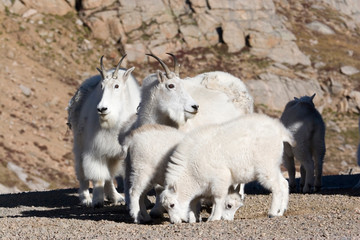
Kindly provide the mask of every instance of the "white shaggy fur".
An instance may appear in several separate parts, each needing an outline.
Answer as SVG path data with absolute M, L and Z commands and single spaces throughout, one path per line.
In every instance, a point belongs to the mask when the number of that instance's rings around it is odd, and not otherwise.
M 191 212 L 191 202 L 198 197 L 212 197 L 214 204 L 209 221 L 220 220 L 222 215 L 222 208 L 229 186 L 239 183 L 246 183 L 257 179 L 263 186 L 271 191 L 273 195 L 269 216 L 282 216 L 287 207 L 288 199 L 288 183 L 282 175 L 280 167 L 282 161 L 283 147 L 283 142 L 288 142 L 294 146 L 294 142 L 291 133 L 277 120 L 264 115 L 254 114 L 248 114 L 223 124 L 208 126 L 192 132 L 187 135 L 176 148 L 170 159 L 165 176 L 165 188 L 160 197 L 163 205 L 169 213 L 171 223 L 178 223 L 188 220 Z
M 129 146 L 127 160 L 125 192 L 125 196 L 126 202 L 129 207 L 131 217 L 133 218 L 135 223 L 146 222 L 151 220 L 146 208 L 144 201 L 147 192 L 157 184 L 164 186 L 165 172 L 169 158 L 177 144 L 184 138 L 185 134 L 174 128 L 162 125 L 145 125 L 133 131 L 127 139 L 132 139 L 127 143 Z M 232 191 L 227 197 L 224 204 L 223 218 L 227 220 L 232 220 L 237 209 L 242 206 L 242 202 L 239 193 Z M 157 201 L 158 206 L 154 207 L 150 214 L 154 217 L 160 217 L 163 212 L 163 208 L 159 205 L 159 201 Z M 194 218 L 189 219 L 190 223 L 200 219 L 196 210 L 194 210 Z M 157 187 L 157 199 L 162 188 Z
M 72 129 L 74 137 L 74 143 L 73 150 L 75 157 L 75 167 L 76 175 L 80 185 L 79 192 L 79 197 L 82 205 L 100 207 L 104 204 L 104 194 L 113 202 L 117 202 L 124 199 L 116 190 L 114 186 L 113 179 L 119 172 L 123 172 L 123 162 L 118 160 L 125 157 L 122 148 L 117 141 L 118 133 L 123 123 L 127 121 L 135 112 L 140 100 L 140 91 L 139 86 L 136 80 L 131 74 L 134 68 L 127 69 L 119 69 L 122 59 L 119 63 L 116 69 L 106 71 L 103 67 L 101 58 L 101 75 L 94 76 L 83 83 L 69 103 L 68 112 L 69 125 Z M 93 198 L 91 199 L 89 192 L 89 183 L 90 179 L 93 183 Z
M 300 182 L 301 192 L 307 193 L 311 192 L 314 185 L 314 168 L 315 170 L 315 191 L 319 191 L 321 188 L 321 182 L 323 161 L 325 154 L 325 124 L 320 114 L 316 109 L 313 102 L 314 95 L 310 97 L 308 96 L 301 97 L 300 99 L 296 98 L 288 103 L 287 104 L 281 117 L 281 122 L 292 132 L 297 143 L 295 147 L 292 147 L 285 143 L 284 155 L 283 158 L 285 167 L 287 168 L 289 175 L 289 183 L 290 191 L 296 191 L 295 174 L 295 167 L 294 158 L 300 161 L 301 166 L 300 170 L 301 174 L 301 180 Z
M 204 73 L 191 78 L 180 79 L 176 69 L 177 61 L 173 55 L 175 68 L 173 73 L 165 66 L 166 76 L 168 76 L 168 81 L 180 81 L 183 89 L 193 97 L 199 109 L 196 114 L 196 117 L 190 116 L 188 113 L 180 111 L 179 118 L 171 118 L 163 109 L 174 109 L 174 106 L 164 101 L 163 97 L 160 97 L 158 86 L 160 77 L 159 73 L 150 75 L 143 80 L 141 103 L 138 110 L 138 117 L 135 124 L 131 127 L 134 129 L 143 125 L 156 123 L 175 127 L 184 132 L 188 132 L 199 127 L 211 124 L 216 124 L 225 122 L 245 114 L 253 112 L 253 99 L 243 82 L 238 78 L 228 73 L 219 71 Z M 241 183 L 240 194 L 244 200 L 244 185 Z M 123 138 L 129 133 L 125 131 L 125 134 L 121 134 L 119 140 L 121 143 Z

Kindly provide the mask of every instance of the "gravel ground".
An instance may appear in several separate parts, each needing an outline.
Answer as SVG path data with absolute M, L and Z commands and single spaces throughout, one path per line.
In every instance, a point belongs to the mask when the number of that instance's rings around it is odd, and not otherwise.
M 325 190 L 318 194 L 290 194 L 289 208 L 283 217 L 269 219 L 266 214 L 270 206 L 271 194 L 263 193 L 248 193 L 245 202 L 245 206 L 238 210 L 234 221 L 226 221 L 206 222 L 191 224 L 184 223 L 175 225 L 169 223 L 167 216 L 157 220 L 152 224 L 144 225 L 134 225 L 127 213 L 125 206 L 115 206 L 107 205 L 101 209 L 79 207 L 76 189 L 66 189 L 50 191 L 0 195 L 0 239 L 195 239 L 329 239 L 360 239 L 360 189 Z M 208 216 L 208 213 L 204 210 L 202 214 L 204 222 Z

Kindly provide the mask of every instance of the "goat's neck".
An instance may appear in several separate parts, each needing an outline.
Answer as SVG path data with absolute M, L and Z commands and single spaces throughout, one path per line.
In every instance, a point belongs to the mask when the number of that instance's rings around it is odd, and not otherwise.
M 179 128 L 179 125 L 163 113 L 159 111 L 159 109 L 155 106 L 154 102 L 148 101 L 144 101 L 146 102 L 142 105 L 140 107 L 138 122 L 138 127 L 139 127 L 146 124 L 158 124 L 165 125 L 177 128 Z

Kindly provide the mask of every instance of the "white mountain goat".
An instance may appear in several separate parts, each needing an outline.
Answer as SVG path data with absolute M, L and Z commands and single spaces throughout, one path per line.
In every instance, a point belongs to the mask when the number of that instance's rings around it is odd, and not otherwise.
M 117 139 L 119 131 L 122 126 L 129 118 L 135 114 L 138 105 L 140 101 L 140 89 L 136 80 L 131 74 L 135 67 L 127 69 L 119 69 L 122 61 L 126 55 L 124 55 L 119 62 L 115 69 L 105 70 L 103 64 L 103 57 L 101 57 L 100 63 L 101 69 L 97 69 L 101 74 L 88 79 L 83 83 L 69 102 L 68 111 L 68 117 L 69 125 L 72 129 L 74 137 L 73 151 L 75 156 L 75 167 L 76 175 L 80 185 L 79 192 L 79 197 L 82 205 L 98 207 L 103 206 L 104 200 L 104 194 L 110 201 L 115 202 L 122 201 L 123 197 L 117 192 L 114 186 L 113 179 L 118 173 L 124 171 L 122 161 L 118 161 L 125 158 L 122 147 L 118 143 Z M 93 196 L 91 200 L 89 192 L 89 183 L 90 179 L 93 183 Z
M 164 187 L 165 173 L 167 164 L 173 150 L 180 141 L 184 138 L 185 134 L 175 128 L 157 124 L 155 125 L 145 125 L 131 132 L 130 136 L 127 138 L 131 140 L 127 144 L 129 145 L 127 159 L 127 169 L 126 174 L 127 186 L 125 193 L 125 197 L 129 207 L 131 217 L 133 218 L 135 223 L 146 222 L 151 220 L 150 215 L 147 213 L 144 201 L 147 192 L 158 184 Z M 229 193 L 226 198 L 223 208 L 223 218 L 227 220 L 232 220 L 238 208 L 243 206 L 239 192 L 239 188 L 235 190 L 230 188 Z M 151 212 L 151 216 L 160 217 L 163 211 L 158 212 L 161 206 L 155 206 Z M 201 219 L 196 215 L 195 218 L 189 220 L 191 223 Z M 157 198 L 158 196 L 161 191 L 157 191 Z M 194 211 L 197 214 L 198 212 L 195 208 Z M 160 204 L 157 200 L 156 204 Z
M 180 109 L 174 109 L 173 103 L 169 103 L 166 99 L 162 99 L 158 93 L 162 93 L 156 87 L 159 82 L 159 74 L 151 74 L 143 80 L 141 101 L 138 110 L 136 123 L 133 125 L 132 130 L 145 124 L 149 124 L 156 123 L 176 127 L 183 131 L 187 132 L 204 125 L 222 123 L 228 121 L 244 114 L 253 113 L 253 104 L 254 102 L 245 85 L 241 80 L 228 73 L 222 72 L 210 72 L 198 75 L 192 78 L 185 78 L 180 81 L 186 91 L 193 97 L 200 108 L 195 117 L 190 119 L 187 112 Z M 179 81 L 179 65 L 176 57 L 172 54 L 167 53 L 173 57 L 174 65 L 174 72 L 171 71 L 163 61 L 154 55 L 150 55 L 158 60 L 164 70 L 168 80 Z M 165 112 L 167 108 L 174 112 L 180 110 L 178 114 L 183 117 L 177 120 L 168 113 Z M 121 140 L 127 133 L 121 134 L 119 139 Z M 243 184 L 241 191 L 244 198 Z
M 126 133 L 120 134 L 119 141 L 123 145 L 123 139 L 131 130 L 146 124 L 156 123 L 180 128 L 184 132 L 204 125 L 223 122 L 237 117 L 245 113 L 251 113 L 253 110 L 253 101 L 244 84 L 241 80 L 227 73 L 221 72 L 215 72 L 198 75 L 197 77 L 179 81 L 179 68 L 176 57 L 172 54 L 168 54 L 173 57 L 174 63 L 174 72 L 171 72 L 164 62 L 156 56 L 148 54 L 157 59 L 165 71 L 163 75 L 159 73 L 150 75 L 143 81 L 141 102 L 139 106 L 136 122 Z M 200 105 L 200 111 L 196 113 L 196 117 L 189 119 L 195 115 L 186 108 L 173 101 L 169 101 L 169 97 L 164 98 L 163 93 L 170 92 L 164 83 L 164 76 L 173 89 L 178 89 L 177 85 L 181 84 L 181 92 L 191 92 L 193 97 L 200 101 L 204 106 Z M 160 216 L 163 210 L 157 203 L 151 212 L 153 216 Z M 171 146 L 167 146 L 165 141 L 161 147 L 171 149 Z M 128 171 L 133 172 L 139 170 L 128 167 Z M 244 195 L 243 184 L 241 189 L 242 199 Z M 128 192 L 130 186 L 125 186 L 125 192 Z M 196 111 L 199 105 L 192 106 Z M 175 86 L 171 81 L 177 82 Z M 140 174 L 136 175 L 140 178 Z M 187 91 L 185 91 L 183 85 Z
M 156 123 L 176 127 L 186 132 L 207 124 L 221 123 L 235 118 L 244 114 L 253 112 L 253 104 L 254 102 L 245 85 L 241 80 L 228 73 L 216 71 L 218 72 L 203 73 L 192 78 L 186 78 L 181 81 L 185 89 L 194 99 L 200 107 L 200 109 L 195 117 L 185 122 L 176 122 L 168 116 L 164 116 L 160 111 L 165 108 L 160 107 L 157 105 L 164 104 L 162 99 L 157 98 L 153 90 L 158 83 L 158 74 L 151 74 L 143 80 L 141 102 L 139 106 L 137 123 L 135 125 L 138 127 L 144 124 Z M 173 54 L 169 54 L 174 58 L 174 72 L 170 71 L 166 64 L 160 59 L 154 55 L 150 55 L 159 61 L 165 71 L 165 75 L 170 80 L 180 80 L 179 73 L 179 66 L 176 58 Z
M 295 98 L 291 101 L 287 103 L 280 119 L 283 124 L 292 132 L 297 143 L 295 147 L 292 147 L 285 143 L 284 157 L 283 158 L 285 167 L 287 168 L 289 175 L 289 183 L 290 191 L 296 191 L 295 172 L 295 167 L 294 158 L 300 162 L 301 166 L 300 168 L 301 178 L 300 184 L 301 192 L 307 193 L 311 192 L 314 185 L 314 164 L 315 166 L 315 191 L 319 191 L 321 188 L 321 182 L 323 162 L 325 154 L 325 124 L 319 112 L 317 111 L 313 102 L 315 95 L 311 96 L 304 96 L 300 98 Z
M 213 209 L 208 221 L 220 220 L 222 215 L 222 208 L 230 186 L 239 183 L 246 183 L 257 179 L 260 184 L 272 192 L 272 201 L 269 216 L 282 216 L 287 207 L 289 194 L 288 183 L 282 175 L 280 166 L 282 161 L 284 142 L 288 142 L 293 146 L 295 143 L 291 134 L 279 120 L 271 118 L 265 115 L 253 114 L 248 114 L 226 123 L 205 127 L 190 133 L 180 142 L 171 156 L 165 175 L 165 189 L 160 195 L 161 202 L 168 212 L 172 223 L 179 223 L 187 220 L 193 215 L 191 206 L 193 200 L 199 197 L 213 198 Z

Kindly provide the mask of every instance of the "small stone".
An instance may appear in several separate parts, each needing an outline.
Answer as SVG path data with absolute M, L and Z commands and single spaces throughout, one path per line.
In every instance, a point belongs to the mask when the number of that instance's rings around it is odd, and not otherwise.
M 36 14 L 38 12 L 34 9 L 30 9 L 26 11 L 22 16 L 24 18 L 28 18 Z
M 29 97 L 30 96 L 32 92 L 31 89 L 21 84 L 20 87 L 21 90 L 23 94 L 27 97 Z
M 351 76 L 352 75 L 356 74 L 360 72 L 357 68 L 350 66 L 344 66 L 340 68 L 340 72 L 344 74 L 345 75 Z
M 306 25 L 307 28 L 313 31 L 314 31 L 318 32 L 322 34 L 329 35 L 335 34 L 335 33 L 331 28 L 324 24 L 320 22 L 316 21 L 315 21 Z

